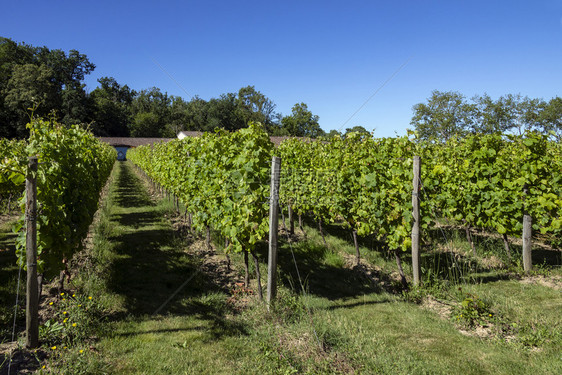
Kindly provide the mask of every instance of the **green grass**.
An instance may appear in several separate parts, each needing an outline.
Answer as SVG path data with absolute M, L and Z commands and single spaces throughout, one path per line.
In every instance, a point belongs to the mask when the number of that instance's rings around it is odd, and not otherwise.
M 505 331 L 484 339 L 463 334 L 453 320 L 407 300 L 399 293 L 388 293 L 359 269 L 348 266 L 355 253 L 349 232 L 337 226 L 326 226 L 328 249 L 324 245 L 314 223 L 305 226 L 308 239 L 290 243 L 281 237 L 279 254 L 279 296 L 270 313 L 254 296 L 241 294 L 231 295 L 214 282 L 213 275 L 198 271 L 202 261 L 191 248 L 194 238 L 179 236 L 170 223 L 171 206 L 166 200 L 154 202 L 128 163 L 117 163 L 113 181 L 95 231 L 94 248 L 85 262 L 76 285 L 95 298 L 106 312 L 98 338 L 92 342 L 82 357 L 71 351 L 66 362 L 53 358 L 48 367 L 52 373 L 187 374 L 327 374 L 350 373 L 377 374 L 556 374 L 561 372 L 559 312 L 562 306 L 560 292 L 540 285 L 527 285 L 508 278 L 508 270 L 489 267 L 471 255 L 461 236 L 451 238 L 460 255 L 453 260 L 450 254 L 425 249 L 423 262 L 432 275 L 421 295 L 437 294 L 452 304 L 458 303 L 466 292 L 476 294 L 484 300 L 497 317 L 497 326 Z M 389 278 L 389 288 L 398 287 L 389 275 L 396 272 L 395 259 L 371 239 L 360 239 L 362 259 L 380 269 L 378 277 Z M 157 315 L 153 314 L 182 283 L 193 275 L 192 279 Z M 266 246 L 259 248 L 263 286 L 266 278 Z M 233 266 L 242 274 L 242 255 L 233 254 Z M 481 242 L 478 249 L 480 257 L 490 250 L 491 244 Z M 404 254 L 405 272 L 410 276 L 409 257 Z M 450 271 L 453 263 L 459 264 L 462 272 Z M 478 277 L 466 277 L 469 272 Z
M 8 341 L 11 341 L 14 315 L 14 308 L 16 300 L 16 295 L 18 279 L 18 267 L 16 263 L 15 246 L 15 235 L 11 229 L 15 219 L 0 223 L 0 343 Z M 22 331 L 22 324 L 25 324 L 25 318 L 23 308 L 25 305 L 25 272 L 21 272 L 20 291 L 16 334 Z

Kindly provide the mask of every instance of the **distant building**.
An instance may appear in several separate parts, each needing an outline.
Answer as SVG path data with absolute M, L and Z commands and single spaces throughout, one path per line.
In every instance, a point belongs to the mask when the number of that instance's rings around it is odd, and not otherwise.
M 152 144 L 160 142 L 167 142 L 172 140 L 174 138 L 143 138 L 121 137 L 98 137 L 98 139 L 112 146 L 116 149 L 117 153 L 117 159 L 122 161 L 126 160 L 126 154 L 129 148 L 136 147 L 143 145 Z
M 122 137 L 98 137 L 98 139 L 114 147 L 117 152 L 117 160 L 123 161 L 126 160 L 126 156 L 128 149 L 143 145 L 152 144 L 160 142 L 167 142 L 172 140 L 175 138 L 144 138 Z M 177 136 L 178 139 L 183 139 L 187 137 L 200 137 L 204 132 L 196 131 L 180 131 Z M 271 136 L 270 138 L 275 147 L 278 147 L 283 140 L 294 137 L 286 136 Z
M 178 139 L 183 139 L 187 137 L 198 137 L 202 135 L 203 133 L 204 132 L 196 131 L 180 131 L 177 136 Z

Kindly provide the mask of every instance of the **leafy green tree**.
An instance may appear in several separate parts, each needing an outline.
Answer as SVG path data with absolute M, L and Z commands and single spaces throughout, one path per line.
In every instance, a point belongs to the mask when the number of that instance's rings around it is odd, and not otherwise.
M 482 96 L 477 96 L 472 99 L 476 103 L 475 121 L 472 128 L 474 133 L 488 134 L 512 132 L 522 135 L 525 130 L 532 130 L 537 128 L 539 112 L 542 100 L 538 99 L 531 99 L 527 97 L 523 97 L 519 94 L 515 95 L 511 94 L 506 95 L 494 100 L 486 94 Z
M 35 109 L 36 114 L 41 116 L 47 114 L 52 110 L 57 108 L 58 103 L 58 99 L 55 85 L 51 82 L 52 73 L 51 69 L 44 65 L 23 64 L 14 66 L 9 80 L 6 87 L 4 101 L 6 109 L 17 115 L 16 134 L 19 137 L 25 137 L 27 133 L 25 125 L 29 120 L 28 114 L 33 107 Z
M 464 96 L 457 92 L 442 92 L 435 90 L 432 94 L 427 103 L 422 103 L 416 104 L 413 108 L 414 114 L 411 121 L 411 125 L 414 125 L 421 139 L 429 139 L 441 142 L 445 142 L 449 139 L 455 136 L 462 136 L 468 133 L 471 128 L 474 121 L 475 105 L 467 103 Z
M 256 90 L 254 86 L 247 86 L 240 89 L 238 93 L 237 104 L 237 116 L 242 120 L 246 127 L 249 122 L 258 122 L 264 125 L 268 133 L 273 133 L 279 129 L 278 116 L 275 111 L 276 105 L 262 93 Z
M 543 133 L 554 132 L 558 141 L 562 140 L 562 97 L 556 97 L 551 99 L 548 103 L 544 102 L 542 103 L 540 112 L 538 118 L 539 125 Z
M 292 114 L 284 117 L 281 120 L 281 128 L 286 131 L 290 135 L 295 136 L 316 138 L 325 135 L 324 131 L 320 128 L 318 115 L 313 115 L 311 111 L 308 110 L 308 106 L 304 103 L 297 103 L 292 108 Z
M 131 106 L 131 110 L 134 120 L 130 127 L 131 135 L 135 136 L 172 137 L 176 135 L 171 126 L 171 108 L 172 98 L 166 93 L 162 93 L 159 88 L 153 87 L 152 88 L 140 91 L 135 97 Z M 139 116 L 145 114 L 147 116 Z M 146 128 L 150 126 L 153 128 Z
M 186 122 L 184 126 L 183 130 L 200 131 L 206 129 L 207 124 L 208 110 L 208 106 L 207 102 L 203 99 L 195 95 L 192 100 L 187 103 L 186 114 Z
M 35 115 L 44 115 L 53 110 L 67 124 L 88 120 L 88 99 L 82 83 L 85 76 L 94 70 L 95 66 L 88 60 L 87 56 L 73 49 L 67 54 L 61 50 L 51 50 L 46 47 L 36 47 L 22 43 L 17 43 L 7 38 L 0 38 L 0 123 L 2 127 L 1 135 L 9 137 L 25 137 L 27 133 L 21 124 L 28 123 L 30 102 L 38 106 Z
M 135 115 L 134 120 L 131 127 L 131 136 L 136 137 L 160 137 L 164 136 L 164 128 L 160 127 L 161 121 L 160 117 L 156 114 L 152 112 L 140 112 Z
M 366 129 L 362 126 L 355 126 L 351 128 L 346 128 L 346 130 L 344 136 L 349 134 L 352 133 L 358 133 L 361 135 L 366 135 L 370 136 L 371 133 Z
M 107 77 L 103 77 L 98 80 L 100 87 L 96 88 L 90 95 L 93 107 L 93 119 L 92 130 L 95 135 L 102 136 L 118 136 L 122 137 L 129 136 L 130 132 L 128 126 L 132 119 L 131 110 L 131 106 L 136 93 L 135 91 L 130 89 L 127 85 L 122 86 L 116 82 L 115 78 Z
M 204 130 L 210 131 L 217 128 L 221 128 L 232 131 L 247 127 L 247 125 L 237 111 L 237 101 L 236 94 L 230 93 L 223 94 L 218 98 L 209 100 L 207 104 L 207 122 Z
M 168 126 L 168 132 L 176 136 L 180 131 L 184 130 L 185 125 L 187 122 L 187 115 L 188 103 L 184 101 L 181 97 L 177 96 L 171 96 L 170 99 L 171 103 L 169 108 L 168 121 L 167 128 Z

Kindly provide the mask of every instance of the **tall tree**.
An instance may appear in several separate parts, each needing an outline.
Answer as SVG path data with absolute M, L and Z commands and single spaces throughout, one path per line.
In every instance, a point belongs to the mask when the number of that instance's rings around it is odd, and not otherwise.
M 161 119 L 156 113 L 150 112 L 138 112 L 134 117 L 131 127 L 130 132 L 132 137 L 161 137 L 165 136 L 165 129 L 161 125 Z
M 211 99 L 207 104 L 207 121 L 205 130 L 212 130 L 216 128 L 221 128 L 232 131 L 246 127 L 247 123 L 240 117 L 240 113 L 237 110 L 237 101 L 236 94 L 232 93 L 226 93 L 228 94 L 223 94 L 218 98 Z
M 132 120 L 131 107 L 136 92 L 130 89 L 127 85 L 121 86 L 114 78 L 108 77 L 103 77 L 98 80 L 100 87 L 96 88 L 90 95 L 93 107 L 93 124 L 92 129 L 95 134 L 101 136 L 129 136 L 130 132 L 128 126 Z
M 38 106 L 35 113 L 43 115 L 53 110 L 66 123 L 85 121 L 88 116 L 86 108 L 88 100 L 82 82 L 85 76 L 94 70 L 95 66 L 88 60 L 87 56 L 75 50 L 71 50 L 68 55 L 64 51 L 56 49 L 52 50 L 46 47 L 36 47 L 22 43 L 18 44 L 7 38 L 0 38 L 0 122 L 2 126 L 1 135 L 9 137 L 24 137 L 28 133 L 21 128 L 29 119 L 29 109 L 31 101 Z
M 470 130 L 474 120 L 475 105 L 467 103 L 464 96 L 457 92 L 442 92 L 435 90 L 432 94 L 427 103 L 422 103 L 416 104 L 413 108 L 414 114 L 411 121 L 419 135 L 423 139 L 430 139 L 443 142 L 454 136 L 463 136 Z
M 270 134 L 275 132 L 279 129 L 278 116 L 275 111 L 276 105 L 262 93 L 256 90 L 254 86 L 247 86 L 240 89 L 238 93 L 237 104 L 237 116 L 244 122 L 245 127 L 250 121 L 262 123 Z
M 551 99 L 548 103 L 544 102 L 541 105 L 541 110 L 538 117 L 538 121 L 541 131 L 545 133 L 552 132 L 554 133 L 558 141 L 562 141 L 562 97 L 556 97 Z
M 25 125 L 29 120 L 29 114 L 33 108 L 37 115 L 44 116 L 58 107 L 60 98 L 57 95 L 57 90 L 55 84 L 51 81 L 52 74 L 52 70 L 44 65 L 23 64 L 25 65 L 14 65 L 10 78 L 6 86 L 4 100 L 5 104 L 5 108 L 15 114 L 15 135 L 19 137 L 25 137 L 27 133 Z
M 297 103 L 292 108 L 292 114 L 284 117 L 281 120 L 281 129 L 287 132 L 287 134 L 294 136 L 316 138 L 325 135 L 324 131 L 320 128 L 318 115 L 313 115 L 305 103 Z

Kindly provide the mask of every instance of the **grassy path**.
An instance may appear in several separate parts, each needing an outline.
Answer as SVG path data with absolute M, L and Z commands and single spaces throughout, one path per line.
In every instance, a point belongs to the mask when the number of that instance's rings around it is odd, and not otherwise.
M 187 242 L 179 238 L 170 221 L 170 207 L 164 202 L 155 203 L 148 194 L 146 185 L 142 182 L 128 163 L 117 163 L 113 185 L 110 190 L 105 214 L 102 218 L 95 243 L 97 258 L 102 268 L 101 277 L 96 281 L 96 275 L 90 275 L 85 282 L 89 290 L 98 290 L 102 303 L 114 312 L 107 328 L 108 334 L 96 345 L 105 361 L 111 364 L 111 372 L 124 374 L 191 373 L 231 373 L 227 359 L 229 351 L 234 357 L 239 348 L 231 349 L 228 344 L 220 344 L 232 335 L 243 335 L 243 329 L 225 319 L 225 306 L 226 296 L 203 274 L 197 271 L 201 261 L 186 251 Z M 157 315 L 153 315 L 187 279 L 192 279 Z
M 17 287 L 18 267 L 16 263 L 17 258 L 15 254 L 15 235 L 11 229 L 16 217 L 11 217 L 0 222 L 0 343 L 7 341 L 11 341 L 14 309 Z M 17 334 L 22 325 L 25 321 L 24 314 L 22 309 L 25 304 L 25 273 L 21 272 L 23 280 L 20 284 L 20 309 L 18 309 Z
M 95 268 L 82 281 L 112 314 L 103 334 L 95 346 L 101 357 L 110 367 L 109 373 L 130 374 L 280 374 L 303 373 L 426 374 L 520 374 L 557 373 L 562 359 L 555 345 L 548 341 L 536 351 L 497 340 L 486 340 L 464 335 L 449 320 L 382 290 L 344 265 L 345 260 L 337 249 L 343 245 L 335 238 L 330 238 L 332 250 L 323 249 L 317 232 L 307 227 L 309 241 L 299 241 L 293 248 L 308 294 L 304 298 L 292 291 L 291 286 L 296 288 L 297 279 L 288 244 L 282 244 L 279 258 L 281 279 L 284 284 L 279 293 L 280 302 L 273 313 L 269 313 L 251 296 L 240 295 L 232 297 L 221 290 L 205 272 L 199 272 L 175 298 L 157 315 L 152 315 L 173 292 L 199 269 L 201 262 L 189 241 L 180 239 L 169 220 L 170 208 L 164 202 L 154 203 L 145 187 L 128 163 L 117 163 L 114 179 L 95 239 Z M 480 285 L 478 292 L 494 295 L 494 290 L 507 301 L 510 294 L 518 294 L 518 302 L 509 306 L 517 313 L 529 303 L 548 304 L 543 321 L 558 320 L 559 293 L 537 285 L 519 286 L 516 281 L 501 281 Z M 240 269 L 241 258 L 233 256 L 234 266 Z

